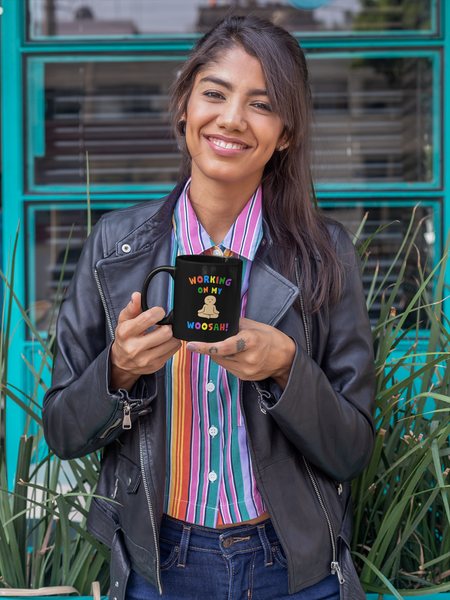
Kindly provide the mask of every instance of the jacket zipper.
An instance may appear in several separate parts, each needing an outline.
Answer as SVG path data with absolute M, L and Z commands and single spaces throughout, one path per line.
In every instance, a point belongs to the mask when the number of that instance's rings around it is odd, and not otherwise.
M 307 353 L 310 358 L 311 356 L 311 349 L 308 328 L 307 321 L 305 312 L 304 305 L 303 295 L 301 290 L 299 274 L 298 269 L 298 260 L 296 256 L 295 261 L 295 271 L 297 286 L 299 290 L 299 296 L 301 312 L 303 322 L 306 341 L 307 349 Z
M 116 339 L 115 338 L 115 335 L 106 301 L 101 285 L 98 274 L 97 269 L 95 269 L 94 272 L 95 277 L 97 285 L 102 302 L 107 321 L 110 333 L 112 340 Z
M 110 431 L 118 426 L 122 421 L 122 420 L 123 419 L 119 418 L 109 427 L 100 435 L 100 439 L 101 439 L 105 438 Z
M 310 466 L 307 460 L 303 454 L 302 456 L 303 460 L 309 476 L 318 499 L 320 505 L 324 513 L 325 517 L 327 521 L 331 541 L 332 545 L 332 550 L 333 558 L 331 564 L 331 574 L 337 574 L 339 579 L 339 583 L 342 584 L 345 582 L 337 558 L 335 538 L 333 530 L 331 521 L 327 510 L 324 503 L 319 489 L 314 475 Z
M 116 428 L 122 422 L 122 429 L 127 430 L 132 429 L 131 413 L 131 409 L 138 403 L 129 403 L 126 399 L 123 403 L 123 411 L 124 415 L 122 419 L 120 417 L 99 436 L 101 440 L 106 437 L 110 431 Z
M 332 523 L 322 497 L 315 477 L 307 459 L 302 455 L 303 460 L 315 492 L 326 519 L 330 536 L 332 547 L 332 551 L 331 574 L 337 574 L 340 584 L 345 583 L 337 557 L 335 537 L 333 530 Z M 300 306 L 304 328 L 307 348 L 307 353 L 311 358 L 311 348 L 307 321 L 304 306 L 303 296 L 300 285 L 300 280 L 298 270 L 298 260 L 296 256 L 295 261 L 295 270 L 296 280 L 299 291 Z
M 160 568 L 159 545 L 157 537 L 155 520 L 153 508 L 149 493 L 148 484 L 143 461 L 143 453 L 141 431 L 141 422 L 138 418 L 139 440 L 140 462 L 142 478 L 143 482 L 148 505 L 152 528 L 156 552 L 156 559 L 157 563 L 156 567 L 157 585 L 158 591 L 161 596 L 162 593 L 162 585 L 161 581 Z
M 130 415 L 132 406 L 135 406 L 127 401 L 123 401 L 123 411 L 124 413 L 122 425 L 122 429 L 127 430 L 131 429 L 132 427 L 131 417 Z

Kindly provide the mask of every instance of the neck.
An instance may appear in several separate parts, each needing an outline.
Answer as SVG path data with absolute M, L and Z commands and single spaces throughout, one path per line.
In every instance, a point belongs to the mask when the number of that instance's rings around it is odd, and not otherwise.
M 220 244 L 239 215 L 260 184 L 260 177 L 251 182 L 227 183 L 209 180 L 205 182 L 195 177 L 193 172 L 189 192 L 189 198 L 194 211 L 198 219 L 215 244 Z

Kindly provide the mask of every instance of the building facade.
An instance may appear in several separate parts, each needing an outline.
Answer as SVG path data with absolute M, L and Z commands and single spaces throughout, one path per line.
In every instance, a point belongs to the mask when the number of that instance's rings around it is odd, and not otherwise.
M 175 185 L 180 154 L 169 128 L 168 89 L 196 39 L 216 21 L 229 13 L 262 15 L 289 29 L 306 51 L 310 69 L 316 122 L 313 157 L 315 185 L 320 206 L 355 233 L 365 214 L 369 214 L 360 238 L 368 238 L 378 227 L 392 223 L 376 237 L 368 263 L 367 288 L 370 284 L 370 271 L 387 269 L 396 255 L 413 214 L 416 222 L 428 216 L 416 241 L 422 260 L 432 267 L 441 256 L 450 221 L 449 143 L 450 137 L 450 98 L 446 65 L 450 65 L 450 7 L 440 0 L 2 0 L 1 38 L 2 143 L 3 253 L 6 264 L 20 222 L 15 269 L 14 292 L 41 334 L 55 331 L 54 303 L 71 276 L 87 234 L 86 178 L 88 153 L 92 224 L 105 212 L 164 195 Z M 16 307 L 13 320 L 19 322 L 11 344 L 12 356 L 24 356 L 29 363 L 38 366 L 41 360 L 32 336 Z M 7 442 L 11 464 L 25 420 L 25 413 L 9 400 Z M 10 384 L 30 392 L 34 381 L 24 360 L 9 364 Z M 399 305 L 414 293 L 414 263 L 410 265 L 399 299 Z M 378 298 L 370 312 L 374 320 L 381 302 Z M 390 277 L 395 280 L 402 257 Z

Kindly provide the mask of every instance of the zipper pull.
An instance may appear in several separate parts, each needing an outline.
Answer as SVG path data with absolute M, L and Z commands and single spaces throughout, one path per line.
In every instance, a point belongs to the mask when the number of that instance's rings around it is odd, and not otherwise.
M 331 573 L 332 575 L 337 574 L 339 581 L 341 585 L 345 583 L 345 580 L 342 574 L 339 563 L 337 561 L 333 561 L 331 564 Z
M 131 411 L 130 406 L 126 401 L 123 406 L 124 417 L 123 418 L 122 428 L 125 430 L 128 430 L 132 428 L 132 424 L 130 414 Z
M 258 394 L 258 402 L 260 409 L 263 414 L 267 414 L 267 411 L 265 406 L 262 402 L 263 398 L 269 399 L 271 397 L 271 393 L 268 391 L 259 389 L 254 382 L 252 382 L 252 386 Z
M 115 481 L 115 486 L 113 494 L 112 493 L 111 498 L 115 499 L 117 494 L 118 488 L 118 480 L 119 482 L 118 477 Z
M 261 393 L 258 397 L 258 401 L 260 409 L 263 414 L 267 414 L 267 411 L 265 407 L 262 402 L 262 397 Z

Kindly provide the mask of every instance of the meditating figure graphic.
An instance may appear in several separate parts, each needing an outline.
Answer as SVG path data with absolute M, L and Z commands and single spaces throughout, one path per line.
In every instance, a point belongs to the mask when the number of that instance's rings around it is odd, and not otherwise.
M 219 312 L 215 306 L 216 300 L 215 296 L 208 295 L 210 296 L 205 297 L 204 301 L 205 303 L 202 309 L 198 311 L 198 316 L 203 318 L 214 319 L 219 316 Z

